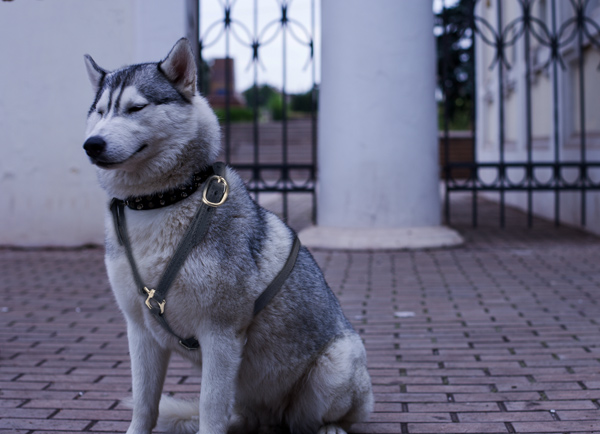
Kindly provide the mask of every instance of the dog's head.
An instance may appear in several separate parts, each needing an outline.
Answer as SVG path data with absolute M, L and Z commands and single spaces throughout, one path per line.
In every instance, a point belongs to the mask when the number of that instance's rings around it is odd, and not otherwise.
M 213 163 L 218 156 L 220 139 L 218 123 L 206 100 L 199 95 L 196 88 L 196 64 L 188 40 L 180 39 L 162 62 L 132 65 L 111 72 L 99 67 L 89 55 L 84 56 L 89 77 L 96 94 L 88 114 L 86 137 L 83 147 L 91 162 L 101 169 L 99 174 L 103 187 L 109 187 L 110 180 L 131 185 L 148 185 L 155 181 L 164 183 L 179 182 L 178 177 L 185 178 L 202 167 Z M 137 191 L 126 193 L 137 194 L 141 193 Z M 170 173 L 176 169 L 177 175 Z

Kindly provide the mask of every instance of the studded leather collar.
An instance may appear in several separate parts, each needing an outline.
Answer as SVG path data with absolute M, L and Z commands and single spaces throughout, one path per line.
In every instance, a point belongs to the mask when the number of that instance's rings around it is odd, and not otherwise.
M 141 196 L 129 197 L 123 201 L 126 206 L 133 210 L 148 210 L 160 208 L 172 205 L 188 197 L 196 191 L 210 176 L 214 175 L 214 171 L 212 165 L 204 170 L 194 174 L 188 183 L 173 189 L 145 196 Z

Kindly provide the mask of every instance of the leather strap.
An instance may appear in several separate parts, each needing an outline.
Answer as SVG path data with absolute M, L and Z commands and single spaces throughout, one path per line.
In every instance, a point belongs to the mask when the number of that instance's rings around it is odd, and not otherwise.
M 125 208 L 125 203 L 121 200 L 113 198 L 110 205 L 113 217 L 113 222 L 118 241 L 123 247 L 124 245 L 126 255 L 131 267 L 134 280 L 141 294 L 145 293 L 143 289 L 145 285 L 144 284 L 139 273 L 136 263 L 134 259 L 130 242 L 127 231 Z
M 227 198 L 227 188 L 224 188 L 218 180 L 209 178 L 210 184 L 205 187 L 206 196 L 199 208 L 175 251 L 155 289 L 148 289 L 142 279 L 136 264 L 128 234 L 125 213 L 126 201 L 114 198 L 111 202 L 110 207 L 113 217 L 113 222 L 119 243 L 124 247 L 126 255 L 131 267 L 134 280 L 141 294 L 147 297 L 145 304 L 163 328 L 176 337 L 181 345 L 188 350 L 195 350 L 199 348 L 199 342 L 195 337 L 183 338 L 176 334 L 169 325 L 164 315 L 166 304 L 166 295 L 181 268 L 194 247 L 198 245 L 207 233 L 216 204 L 220 204 Z M 295 236 L 290 254 L 283 268 L 271 283 L 256 300 L 254 306 L 254 317 L 258 314 L 272 299 L 279 291 L 294 267 L 300 247 L 299 239 Z M 226 168 L 225 163 L 216 163 L 213 166 L 214 174 L 222 178 Z
M 194 247 L 199 244 L 206 234 L 208 230 L 212 216 L 216 208 L 202 203 L 188 228 L 166 268 L 157 286 L 155 296 L 159 299 L 164 300 L 168 291 L 188 256 Z M 210 201 L 216 203 L 220 201 L 224 194 L 223 188 L 216 180 L 209 180 L 207 195 Z M 223 176 L 225 171 L 225 165 L 222 163 L 216 163 L 213 167 L 216 175 Z
M 287 260 L 283 268 L 271 283 L 256 300 L 254 306 L 254 316 L 258 315 L 258 313 L 268 305 L 268 304 L 279 291 L 289 276 L 295 265 L 300 248 L 300 242 L 297 236 L 295 236 L 291 251 Z

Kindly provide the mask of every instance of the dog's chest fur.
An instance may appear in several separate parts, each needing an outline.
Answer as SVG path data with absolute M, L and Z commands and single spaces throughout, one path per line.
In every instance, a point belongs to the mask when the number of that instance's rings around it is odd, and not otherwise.
M 235 178 L 232 183 L 234 187 L 226 206 L 218 209 L 210 222 L 208 234 L 191 253 L 168 292 L 165 314 L 170 326 L 182 336 L 187 337 L 196 334 L 206 320 L 236 324 L 241 331 L 251 322 L 254 300 L 270 282 L 281 268 L 290 244 L 289 229 L 270 213 L 265 213 L 265 224 L 269 229 L 263 238 L 253 230 L 252 220 L 257 218 L 257 208 L 246 193 L 234 188 L 238 184 Z M 200 203 L 201 192 L 197 192 L 185 201 L 170 207 L 148 211 L 134 211 L 126 208 L 127 228 L 131 242 L 134 257 L 144 284 L 150 289 L 155 288 L 174 253 Z M 106 264 L 110 281 L 118 303 L 128 320 L 141 322 L 152 331 L 156 339 L 173 348 L 178 348 L 176 341 L 162 329 L 144 304 L 145 298 L 136 287 L 128 260 L 116 237 L 112 216 L 109 212 L 106 217 L 107 241 Z

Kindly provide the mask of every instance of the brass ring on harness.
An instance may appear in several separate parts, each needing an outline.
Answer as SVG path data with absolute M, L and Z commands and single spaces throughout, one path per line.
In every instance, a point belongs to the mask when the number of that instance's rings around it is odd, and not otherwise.
M 227 182 L 224 177 L 217 175 L 213 175 L 206 181 L 206 185 L 204 188 L 202 196 L 202 201 L 207 205 L 213 207 L 218 207 L 222 205 L 227 199 L 229 191 L 229 187 Z M 224 185 L 224 190 L 222 198 L 219 202 L 211 202 L 207 197 L 207 193 L 213 179 L 220 183 Z

